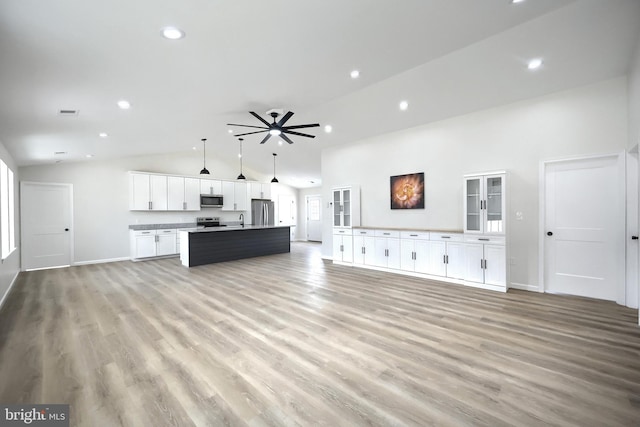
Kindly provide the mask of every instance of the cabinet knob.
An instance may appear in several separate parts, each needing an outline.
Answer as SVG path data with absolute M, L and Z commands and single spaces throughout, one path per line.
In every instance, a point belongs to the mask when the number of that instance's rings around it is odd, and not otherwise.
M 553 232 L 549 231 L 548 233 L 547 231 L 547 236 L 552 236 L 553 234 Z
M 637 236 L 632 236 L 632 238 L 631 236 L 632 240 L 638 240 L 639 237 Z

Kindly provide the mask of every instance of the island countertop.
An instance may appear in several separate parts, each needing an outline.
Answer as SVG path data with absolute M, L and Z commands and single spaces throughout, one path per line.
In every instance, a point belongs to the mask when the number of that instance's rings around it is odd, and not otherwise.
M 234 231 L 253 230 L 265 229 L 284 228 L 289 228 L 289 226 L 284 226 L 276 225 L 272 226 L 256 225 L 247 225 L 243 226 L 237 225 L 231 226 L 202 227 L 194 228 L 180 229 L 177 231 L 185 231 L 189 233 L 197 233 L 220 232 Z

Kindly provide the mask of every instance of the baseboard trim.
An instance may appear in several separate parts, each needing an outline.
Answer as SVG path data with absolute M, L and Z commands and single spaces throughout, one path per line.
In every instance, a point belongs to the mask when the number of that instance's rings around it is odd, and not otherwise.
M 103 259 L 84 261 L 80 261 L 76 262 L 75 261 L 73 265 L 77 266 L 80 265 L 84 265 L 97 264 L 114 262 L 127 261 L 131 259 L 128 257 L 118 257 L 120 258 Z
M 537 286 L 526 284 L 519 283 L 515 282 L 511 282 L 509 285 L 510 290 L 511 289 L 515 289 L 528 291 L 533 292 L 539 292 L 539 287 Z
M 21 271 L 17 271 L 7 289 L 7 290 L 0 300 L 0 312 L 8 296 L 11 292 L 20 272 Z

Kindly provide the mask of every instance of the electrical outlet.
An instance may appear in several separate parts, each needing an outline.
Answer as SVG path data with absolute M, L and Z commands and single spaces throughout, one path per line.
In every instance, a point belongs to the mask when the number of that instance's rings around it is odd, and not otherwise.
M 518 211 L 516 213 L 515 212 L 516 220 L 521 221 L 523 220 L 523 213 L 522 211 Z

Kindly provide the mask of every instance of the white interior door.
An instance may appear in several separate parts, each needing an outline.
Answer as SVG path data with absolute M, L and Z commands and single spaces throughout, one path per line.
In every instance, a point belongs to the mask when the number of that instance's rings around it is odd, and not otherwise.
M 307 240 L 311 241 L 322 242 L 322 219 L 321 196 L 317 195 L 312 196 L 307 196 L 306 205 L 307 212 L 306 213 L 307 221 L 306 225 L 307 233 Z
M 21 221 L 22 243 L 22 269 L 27 270 L 66 266 L 71 265 L 72 251 L 72 184 L 49 184 L 21 182 Z
M 286 195 L 280 195 L 278 198 L 278 225 L 286 225 L 290 226 L 291 234 L 291 240 L 294 240 L 295 233 L 296 219 L 296 205 L 294 196 Z
M 618 155 L 549 163 L 545 166 L 545 208 L 544 249 L 544 288 L 549 292 L 569 294 L 614 301 L 624 304 L 624 267 L 625 263 L 624 228 L 624 160 Z

